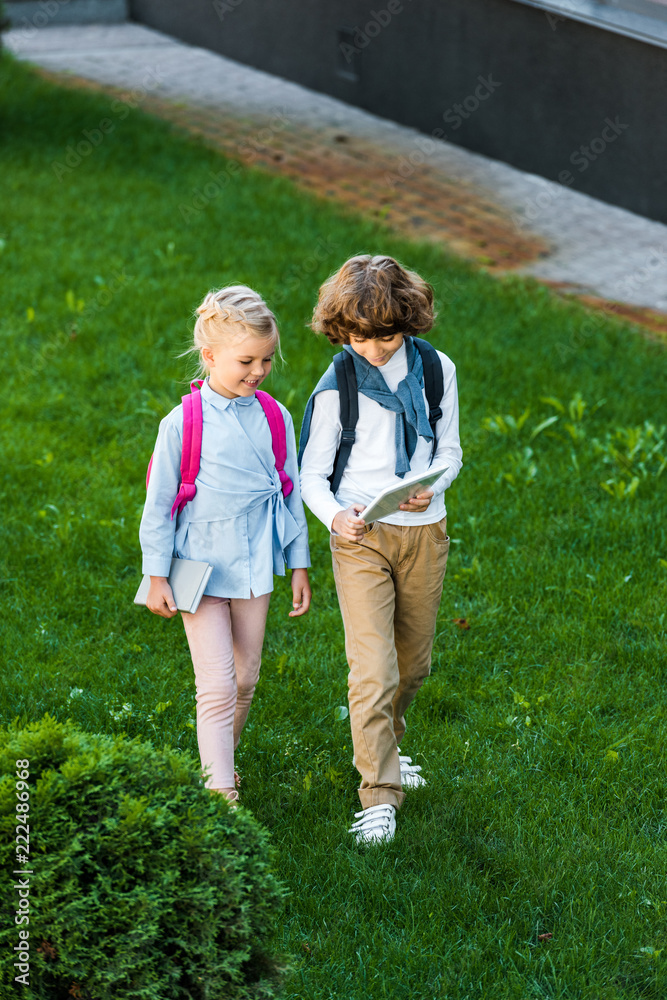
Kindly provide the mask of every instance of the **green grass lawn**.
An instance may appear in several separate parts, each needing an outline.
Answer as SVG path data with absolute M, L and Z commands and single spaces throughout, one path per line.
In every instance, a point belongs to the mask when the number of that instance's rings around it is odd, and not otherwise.
M 447 496 L 451 549 L 430 678 L 412 709 L 403 750 L 422 764 L 429 788 L 409 795 L 392 844 L 370 850 L 354 847 L 345 831 L 358 804 L 348 723 L 336 713 L 346 702 L 346 662 L 325 529 L 311 518 L 314 602 L 307 619 L 289 620 L 289 588 L 279 579 L 272 604 L 260 682 L 239 757 L 244 801 L 272 833 L 279 875 L 291 890 L 276 947 L 285 955 L 284 999 L 525 1000 L 663 1000 L 667 994 L 666 644 L 667 548 L 665 529 L 667 359 L 663 348 L 616 321 L 590 314 L 530 281 L 492 279 L 436 248 L 402 241 L 375 224 L 310 198 L 282 179 L 243 167 L 229 174 L 221 156 L 135 110 L 123 117 L 105 96 L 58 90 L 4 56 L 0 64 L 0 332 L 2 355 L 2 670 L 0 721 L 37 719 L 47 712 L 89 730 L 120 733 L 196 752 L 193 673 L 181 624 L 157 619 L 131 603 L 139 578 L 138 532 L 146 467 L 160 419 L 184 393 L 188 375 L 177 355 L 188 345 L 192 311 L 209 288 L 244 281 L 262 293 L 278 315 L 286 361 L 266 386 L 292 409 L 298 427 L 307 396 L 333 351 L 307 327 L 320 282 L 354 252 L 389 252 L 426 277 L 434 286 L 440 314 L 431 339 L 458 364 L 464 468 Z M 115 126 L 72 170 L 56 166 L 106 118 Z M 204 191 L 204 210 L 183 212 Z

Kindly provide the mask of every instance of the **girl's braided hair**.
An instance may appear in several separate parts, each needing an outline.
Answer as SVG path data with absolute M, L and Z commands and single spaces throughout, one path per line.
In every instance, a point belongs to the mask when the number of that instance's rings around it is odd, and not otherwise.
M 206 347 L 212 349 L 226 338 L 238 338 L 250 335 L 274 341 L 278 352 L 280 348 L 278 326 L 274 315 L 259 294 L 246 285 L 234 285 L 210 291 L 195 312 L 196 318 L 193 334 L 193 345 L 184 353 L 199 355 L 199 364 L 198 377 L 208 374 L 208 368 L 202 358 L 201 351 Z

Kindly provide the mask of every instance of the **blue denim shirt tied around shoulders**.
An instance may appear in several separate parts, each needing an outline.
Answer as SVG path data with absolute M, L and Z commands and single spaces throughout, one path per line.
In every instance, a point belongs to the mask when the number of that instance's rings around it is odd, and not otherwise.
M 395 475 L 402 479 L 409 470 L 419 435 L 427 441 L 433 441 L 433 434 L 424 405 L 423 390 L 423 364 L 419 350 L 415 347 L 411 337 L 405 336 L 404 341 L 407 363 L 407 373 L 399 383 L 395 392 L 390 391 L 380 371 L 363 357 L 355 352 L 350 345 L 343 345 L 343 349 L 351 355 L 355 369 L 358 391 L 372 399 L 384 408 L 396 412 L 395 433 L 396 456 Z M 333 361 L 319 381 L 307 403 L 301 430 L 299 450 L 299 461 L 301 461 L 308 441 L 315 397 L 320 391 L 338 388 Z

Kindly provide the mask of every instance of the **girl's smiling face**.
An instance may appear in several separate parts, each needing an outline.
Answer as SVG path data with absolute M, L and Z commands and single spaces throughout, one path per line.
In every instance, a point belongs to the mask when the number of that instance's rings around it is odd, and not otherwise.
M 239 334 L 227 337 L 213 348 L 205 347 L 201 352 L 203 360 L 209 369 L 209 384 L 212 389 L 227 398 L 250 397 L 270 373 L 276 346 L 275 338 L 265 338 L 252 334 L 248 334 L 241 327 Z
M 350 345 L 355 352 L 377 368 L 386 364 L 399 349 L 403 345 L 404 337 L 401 332 L 392 336 L 375 338 L 361 338 L 349 337 Z

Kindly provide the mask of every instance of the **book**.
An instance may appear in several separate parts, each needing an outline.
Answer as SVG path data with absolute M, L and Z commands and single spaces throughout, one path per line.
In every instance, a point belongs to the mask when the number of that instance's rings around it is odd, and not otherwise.
M 205 562 L 176 558 L 172 558 L 168 581 L 172 590 L 177 608 L 181 611 L 192 613 L 196 611 L 209 579 L 212 572 L 212 566 Z M 150 576 L 145 574 L 133 602 L 139 605 L 146 605 L 150 584 Z
M 448 466 L 443 466 L 434 470 L 430 469 L 407 477 L 397 486 L 388 487 L 373 498 L 363 511 L 359 515 L 367 524 L 373 521 L 390 515 L 399 511 L 401 505 L 433 485 L 448 470 Z

